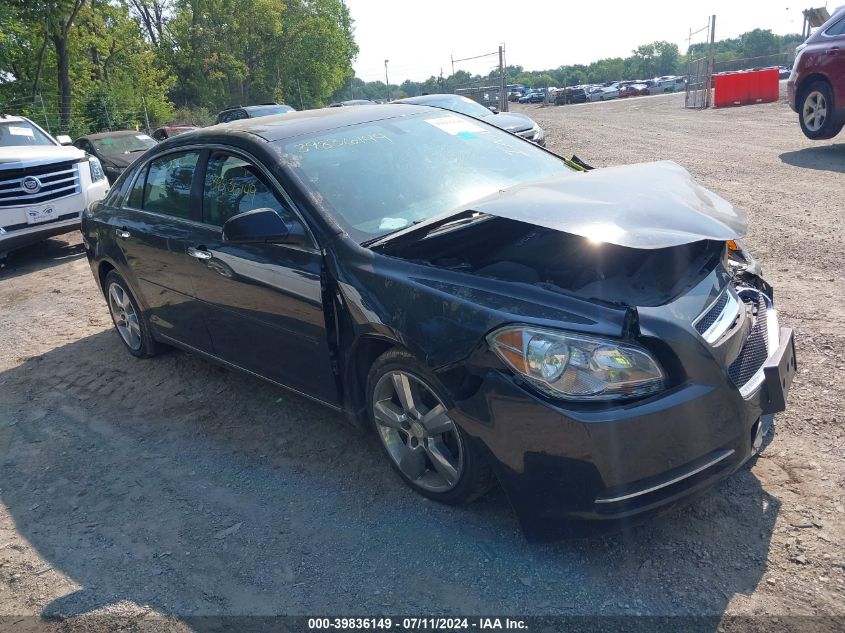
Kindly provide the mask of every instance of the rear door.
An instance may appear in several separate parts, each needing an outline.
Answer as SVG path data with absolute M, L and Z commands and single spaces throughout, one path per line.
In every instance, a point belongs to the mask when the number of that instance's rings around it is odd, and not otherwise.
M 152 160 L 140 170 L 132 184 L 124 206 L 110 218 L 110 229 L 132 275 L 132 281 L 149 313 L 150 322 L 161 333 L 169 338 L 204 352 L 212 353 L 211 340 L 206 328 L 201 304 L 195 299 L 192 275 L 195 262 L 188 249 L 195 241 L 201 215 L 200 184 L 196 176 L 201 158 L 201 151 L 170 152 Z
M 835 104 L 840 113 L 845 111 L 845 12 L 840 20 L 828 28 L 824 34 L 825 50 L 820 54 L 824 59 L 822 63 L 828 76 L 832 79 Z
M 203 231 L 193 246 L 206 254 L 204 259 L 192 261 L 197 298 L 207 305 L 206 317 L 216 355 L 245 369 L 325 402 L 336 403 L 338 398 L 335 376 L 331 364 L 322 295 L 322 255 L 313 242 L 303 246 L 276 244 L 233 245 L 222 240 L 222 225 L 232 216 L 258 208 L 272 208 L 290 225 L 304 221 L 267 171 L 246 154 L 221 150 L 210 153 L 203 181 Z

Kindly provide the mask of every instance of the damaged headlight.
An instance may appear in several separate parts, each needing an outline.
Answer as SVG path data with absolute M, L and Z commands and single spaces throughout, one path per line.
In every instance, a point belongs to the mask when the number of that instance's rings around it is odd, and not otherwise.
M 525 326 L 508 326 L 495 331 L 486 338 L 495 353 L 512 369 L 550 396 L 575 400 L 611 400 L 641 397 L 655 393 L 664 388 L 664 373 L 655 359 L 643 348 L 614 340 Z
M 752 273 L 758 275 L 763 274 L 758 263 L 748 251 L 744 244 L 738 240 L 727 240 L 725 254 L 726 254 L 725 269 L 738 268 Z

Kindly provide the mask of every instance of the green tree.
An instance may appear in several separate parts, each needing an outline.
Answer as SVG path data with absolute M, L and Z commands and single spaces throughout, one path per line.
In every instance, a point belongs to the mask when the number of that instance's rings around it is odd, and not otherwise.
M 751 58 L 769 55 L 778 51 L 779 45 L 778 37 L 773 34 L 771 30 L 755 29 L 740 36 L 740 49 L 741 55 L 746 58 Z
M 357 53 L 351 18 L 344 3 L 338 0 L 178 0 L 173 17 L 166 28 L 173 42 L 171 63 L 178 78 L 173 94 L 177 103 L 185 105 L 211 105 L 218 108 L 234 103 L 244 104 L 274 100 L 290 101 L 298 106 L 309 107 L 323 104 L 335 91 L 344 87 L 351 74 L 351 62 Z
M 0 6 L 0 12 L 6 8 L 16 11 L 31 30 L 42 39 L 34 62 L 35 68 L 33 82 L 36 87 L 39 85 L 47 48 L 51 46 L 54 52 L 57 66 L 56 77 L 59 99 L 60 126 L 63 130 L 67 129 L 72 113 L 71 47 L 73 42 L 75 21 L 87 0 L 3 0 L 7 7 Z

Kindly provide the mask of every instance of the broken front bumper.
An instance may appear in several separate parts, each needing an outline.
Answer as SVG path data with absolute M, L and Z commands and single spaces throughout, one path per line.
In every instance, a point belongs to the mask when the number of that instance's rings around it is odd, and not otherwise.
M 490 370 L 472 397 L 457 402 L 452 416 L 487 454 L 528 538 L 534 540 L 571 536 L 585 536 L 615 531 L 635 524 L 701 492 L 731 474 L 759 449 L 763 432 L 771 423 L 771 414 L 783 410 L 788 390 L 796 369 L 792 329 L 781 328 L 777 344 L 763 365 L 763 379 L 757 389 L 744 396 L 727 378 L 718 385 L 686 382 L 650 399 L 608 407 L 575 406 L 543 398 L 505 370 Z

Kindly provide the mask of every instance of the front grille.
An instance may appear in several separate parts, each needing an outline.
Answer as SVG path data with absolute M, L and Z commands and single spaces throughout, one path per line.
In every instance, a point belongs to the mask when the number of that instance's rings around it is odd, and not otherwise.
M 755 297 L 743 296 L 743 301 L 752 308 L 754 315 L 754 323 L 738 357 L 730 364 L 728 372 L 731 379 L 737 387 L 741 387 L 750 381 L 764 363 L 768 356 L 768 340 L 767 305 L 763 293 L 757 293 Z
M 55 200 L 79 193 L 80 189 L 79 172 L 75 161 L 66 161 L 62 162 L 15 169 L 0 169 L 0 207 L 18 206 L 32 204 L 38 204 Z M 29 193 L 22 187 L 22 182 L 29 177 L 36 177 L 41 185 L 37 192 Z
M 728 301 L 728 292 L 726 291 L 722 293 L 722 294 L 709 310 L 695 323 L 695 329 L 702 335 L 714 324 L 724 309 Z

